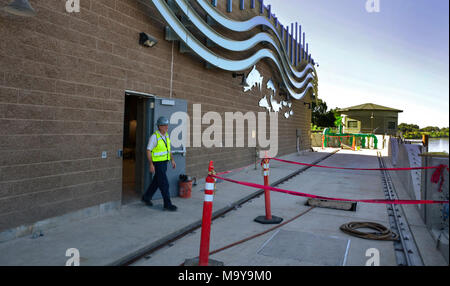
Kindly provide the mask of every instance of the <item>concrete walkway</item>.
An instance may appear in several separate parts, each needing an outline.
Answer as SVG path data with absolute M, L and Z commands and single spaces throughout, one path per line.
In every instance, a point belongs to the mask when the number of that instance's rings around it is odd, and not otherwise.
M 216 260 L 221 261 L 230 266 L 325 266 L 364 265 L 368 258 L 365 254 L 367 249 L 376 248 L 380 253 L 380 264 L 386 266 L 397 265 L 392 242 L 367 240 L 349 236 L 338 229 L 342 224 L 354 221 L 370 221 L 377 222 L 389 227 L 386 205 L 358 204 L 356 212 L 321 208 L 316 208 L 306 214 L 274 231 L 252 240 L 210 256 Z M 347 171 L 311 168 L 301 174 L 278 186 L 279 188 L 332 197 L 361 199 L 368 198 L 383 198 L 380 174 L 360 171 Z M 211 251 L 273 227 L 252 222 L 254 218 L 264 214 L 264 197 L 262 196 L 237 210 L 214 222 L 212 226 Z M 135 265 L 179 265 L 184 259 L 197 256 L 200 231 L 156 253 L 149 259 L 141 261 Z M 321 162 L 320 165 L 351 167 L 379 168 L 375 151 L 366 151 L 355 153 L 351 151 L 342 151 Z M 271 192 L 272 213 L 287 220 L 308 209 L 305 205 L 307 198 Z M 271 172 L 292 166 L 288 164 L 276 165 L 271 161 Z
M 180 211 L 173 213 L 162 211 L 162 201 L 157 201 L 154 207 L 149 208 L 139 202 L 124 206 L 113 214 L 72 223 L 49 230 L 39 238 L 24 237 L 0 244 L 0 265 L 66 265 L 66 249 L 77 248 L 81 255 L 80 265 L 116 265 L 139 251 L 157 246 L 201 222 L 204 184 L 202 179 L 193 190 L 191 199 L 173 198 Z M 348 236 L 339 230 L 339 226 L 350 221 L 374 221 L 389 226 L 385 205 L 358 204 L 356 212 L 316 208 L 298 219 L 270 233 L 214 255 L 210 258 L 224 262 L 226 266 L 237 265 L 365 265 L 367 248 L 377 248 L 380 253 L 380 265 L 396 265 L 392 242 L 366 240 Z M 345 171 L 311 168 L 277 187 L 302 192 L 342 198 L 383 198 L 380 174 L 354 171 Z M 256 216 L 264 215 L 264 200 L 262 195 L 213 222 L 211 236 L 211 251 L 272 227 L 252 222 Z M 198 256 L 200 230 L 178 240 L 169 247 L 165 247 L 152 254 L 150 258 L 138 261 L 134 265 L 180 265 L 185 259 Z M 258 190 L 226 182 L 220 182 L 217 186 L 214 202 L 214 212 L 229 209 Z M 361 152 L 341 151 L 320 163 L 324 165 L 352 167 L 378 167 L 376 151 L 366 150 Z M 306 209 L 305 198 L 271 192 L 272 213 L 287 220 Z M 426 230 L 412 213 L 415 227 L 420 229 L 422 247 L 425 251 L 429 265 L 443 265 L 441 253 L 432 251 L 432 242 L 426 234 Z M 300 169 L 300 166 L 271 161 L 270 179 L 272 183 Z M 262 182 L 261 170 L 250 167 L 243 171 L 226 175 L 232 179 L 258 183 Z M 295 154 L 281 157 L 288 160 L 311 163 L 330 154 L 331 148 L 301 155 Z
M 228 266 L 364 266 L 373 253 L 374 248 L 378 252 L 381 266 L 397 266 L 393 242 L 368 240 L 350 236 L 340 231 L 339 227 L 343 224 L 355 221 L 367 221 L 380 223 L 389 228 L 389 222 L 385 204 L 358 204 L 355 212 L 321 208 L 316 208 L 297 219 L 273 231 L 251 240 L 212 255 L 210 258 L 222 262 Z M 332 197 L 362 199 L 384 197 L 380 172 L 333 170 L 317 168 L 311 168 L 279 186 L 279 188 Z M 266 230 L 273 227 L 256 223 L 252 220 L 257 216 L 264 215 L 264 199 L 262 195 L 220 219 L 214 221 L 211 233 L 211 252 Z M 198 249 L 200 238 L 200 230 L 166 247 L 133 265 L 146 266 L 179 265 L 183 263 L 184 259 L 198 256 Z M 413 222 L 413 230 L 426 265 L 446 265 L 442 255 L 433 247 L 434 242 L 423 224 L 414 212 L 414 208 L 408 208 L 409 222 Z M 323 161 L 319 164 L 332 166 L 379 168 L 375 150 L 366 150 L 360 152 L 342 151 Z M 272 214 L 288 220 L 308 209 L 305 198 L 271 192 Z M 271 164 L 271 172 L 287 166 Z M 403 190 L 399 198 L 410 199 Z
M 82 220 L 48 230 L 40 237 L 34 239 L 29 236 L 5 242 L 0 243 L 0 265 L 55 265 L 64 266 L 69 257 L 65 257 L 67 248 L 75 248 L 80 251 L 80 265 L 116 265 L 141 250 L 154 247 L 176 236 L 184 230 L 201 223 L 204 194 L 204 179 L 199 181 L 197 186 L 193 188 L 191 199 L 174 198 L 172 202 L 180 208 L 177 212 L 170 212 L 162 211 L 162 201 L 154 201 L 155 207 L 148 207 L 139 202 L 122 206 L 120 210 L 109 215 Z M 214 204 L 214 212 L 229 208 L 235 203 L 256 192 L 258 190 L 233 185 L 228 183 L 219 183 L 217 189 Z M 262 182 L 260 166 L 256 171 L 253 166 L 235 174 L 228 174 L 230 178 L 258 183 Z M 310 163 L 330 154 L 331 148 L 322 152 L 308 152 L 301 156 L 294 154 L 282 157 L 284 158 Z M 271 173 L 271 180 L 275 181 L 299 169 L 299 166 L 282 166 L 278 163 L 273 163 L 273 169 Z

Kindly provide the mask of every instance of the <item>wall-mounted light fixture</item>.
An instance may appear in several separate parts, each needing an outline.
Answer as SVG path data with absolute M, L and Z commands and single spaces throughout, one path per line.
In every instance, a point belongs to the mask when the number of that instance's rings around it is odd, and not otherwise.
M 304 105 L 308 105 L 308 109 L 312 110 L 311 109 L 311 103 L 304 102 Z
M 249 85 L 247 81 L 247 75 L 246 77 L 245 73 L 240 74 L 236 73 L 234 73 L 232 74 L 233 78 L 242 77 L 242 81 L 241 81 L 240 85 L 244 87 L 248 87 Z
M 35 16 L 36 12 L 32 7 L 28 1 L 29 0 L 15 0 L 9 4 L 5 7 L 4 6 L 3 11 L 7 12 L 7 13 L 19 16 L 28 17 Z
M 143 32 L 140 33 L 139 44 L 146 47 L 154 47 L 158 42 L 155 38 Z

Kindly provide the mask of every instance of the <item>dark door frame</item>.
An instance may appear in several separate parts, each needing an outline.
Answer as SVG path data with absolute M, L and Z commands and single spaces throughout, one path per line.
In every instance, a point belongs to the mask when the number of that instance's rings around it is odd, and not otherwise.
M 146 191 L 144 190 L 145 178 L 145 160 L 147 160 L 146 147 L 148 133 L 153 132 L 151 129 L 150 132 L 146 132 L 149 128 L 148 123 L 150 119 L 151 122 L 150 127 L 154 126 L 153 125 L 153 116 L 148 117 L 150 112 L 146 109 L 148 105 L 152 109 L 154 105 L 154 101 L 157 97 L 154 95 L 130 90 L 126 90 L 125 93 L 126 96 L 134 96 L 138 98 L 137 109 L 137 118 L 138 122 L 136 132 L 136 148 L 135 155 L 136 153 L 135 178 L 136 190 L 138 194 L 142 194 Z

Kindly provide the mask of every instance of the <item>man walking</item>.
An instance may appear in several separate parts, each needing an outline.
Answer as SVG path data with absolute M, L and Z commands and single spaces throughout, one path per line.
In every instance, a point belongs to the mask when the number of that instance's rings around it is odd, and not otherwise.
M 147 149 L 147 155 L 150 166 L 150 172 L 154 174 L 151 184 L 143 196 L 142 201 L 149 206 L 153 206 L 151 200 L 155 192 L 159 188 L 163 197 L 164 205 L 164 210 L 176 211 L 177 207 L 173 205 L 170 199 L 169 188 L 169 183 L 166 174 L 168 161 L 171 161 L 172 167 L 176 169 L 176 164 L 171 153 L 171 149 L 170 140 L 168 134 L 168 130 L 169 120 L 164 117 L 160 117 L 157 121 L 158 130 L 150 137 Z

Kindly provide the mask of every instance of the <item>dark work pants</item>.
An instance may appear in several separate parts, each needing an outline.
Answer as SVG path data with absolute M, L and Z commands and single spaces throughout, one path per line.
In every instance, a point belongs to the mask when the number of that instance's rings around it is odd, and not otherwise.
M 167 169 L 168 161 L 162 162 L 153 162 L 155 168 L 155 172 L 151 183 L 144 195 L 144 200 L 150 201 L 157 190 L 159 188 L 163 197 L 164 203 L 164 207 L 168 207 L 172 205 L 170 198 L 169 189 L 169 183 L 166 174 Z

